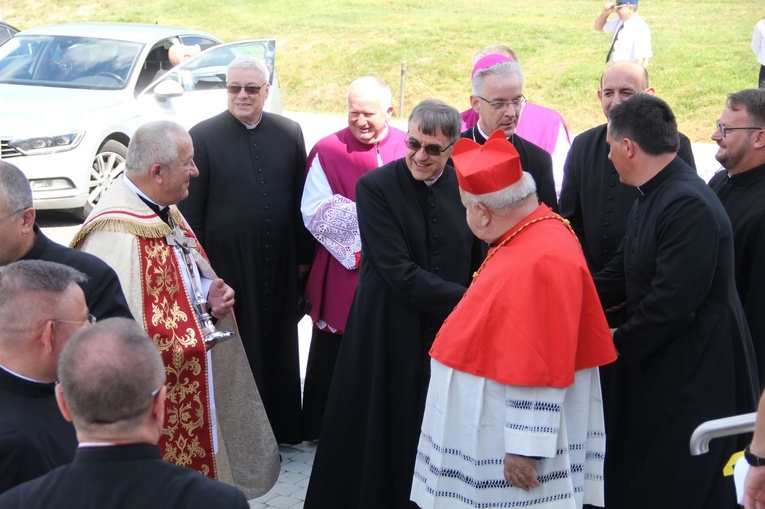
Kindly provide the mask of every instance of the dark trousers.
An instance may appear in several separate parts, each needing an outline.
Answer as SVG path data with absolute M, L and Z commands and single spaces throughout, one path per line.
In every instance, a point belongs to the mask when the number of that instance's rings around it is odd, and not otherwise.
M 759 78 L 759 88 L 761 89 L 765 89 L 765 65 L 761 65 L 760 67 Z

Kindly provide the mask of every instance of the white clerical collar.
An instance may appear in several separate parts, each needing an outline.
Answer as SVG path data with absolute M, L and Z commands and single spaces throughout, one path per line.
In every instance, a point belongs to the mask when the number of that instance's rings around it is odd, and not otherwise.
M 14 376 L 21 379 L 32 382 L 42 384 L 46 383 L 22 375 L 2 365 L 0 365 L 0 369 L 1 369 Z
M 480 126 L 480 122 L 477 122 L 475 126 L 479 133 L 484 139 L 488 139 L 489 135 L 488 135 L 485 133 L 483 131 Z M 474 141 L 476 141 L 475 138 Z
M 248 124 L 239 120 L 246 128 L 250 130 L 256 128 L 259 124 L 261 121 L 263 117 L 263 115 L 262 110 L 257 121 L 253 124 Z
M 127 187 L 131 190 L 137 195 L 141 197 L 145 200 L 157 206 L 161 211 L 168 207 L 159 204 L 150 198 L 143 192 L 129 179 L 125 173 L 122 174 L 123 180 Z
M 480 124 L 478 121 L 475 126 L 475 128 L 484 139 L 484 140 L 488 140 L 489 135 L 488 135 L 481 129 Z M 514 135 L 509 136 L 511 137 L 506 137 L 507 140 L 512 142 L 513 141 L 513 137 Z M 478 142 L 475 135 L 475 130 L 472 137 L 473 141 Z
M 441 177 L 443 175 L 444 171 L 442 170 L 440 174 L 432 179 L 426 180 L 422 182 L 424 182 L 426 186 L 430 187 L 434 185 Z

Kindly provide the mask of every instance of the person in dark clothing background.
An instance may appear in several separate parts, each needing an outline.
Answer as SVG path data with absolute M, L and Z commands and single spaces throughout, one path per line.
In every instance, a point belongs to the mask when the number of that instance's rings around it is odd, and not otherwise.
M 89 324 L 93 318 L 89 315 L 82 290 L 78 285 L 86 277 L 81 272 L 58 263 L 38 260 L 12 262 L 0 272 L 0 410 L 0 493 L 29 480 L 34 479 L 61 465 L 72 462 L 77 444 L 74 427 L 61 416 L 56 403 L 54 389 L 57 378 L 57 362 L 62 348 L 72 335 Z
M 262 111 L 270 90 L 269 71 L 261 61 L 247 57 L 238 57 L 232 61 L 227 70 L 228 110 L 199 123 L 189 131 L 194 145 L 194 159 L 200 175 L 191 181 L 188 198 L 178 205 L 221 277 L 228 281 L 236 293 L 234 310 L 249 363 L 278 443 L 293 444 L 302 442 L 300 383 L 297 324 L 303 313 L 298 311 L 299 287 L 308 270 L 313 253 L 313 239 L 302 223 L 300 208 L 306 163 L 306 154 L 302 130 L 298 124 L 284 117 Z
M 733 269 L 733 235 L 730 222 L 720 201 L 694 170 L 677 156 L 679 142 L 674 114 L 663 100 L 647 94 L 639 94 L 610 109 L 607 137 L 610 158 L 623 182 L 641 191 L 628 217 L 626 235 L 615 255 L 603 270 L 593 277 L 604 308 L 626 303 L 626 321 L 613 332 L 614 344 L 619 355 L 610 380 L 604 380 L 604 404 L 607 409 L 606 432 L 605 485 L 606 507 L 627 509 L 691 507 L 717 509 L 736 506 L 732 480 L 720 474 L 732 453 L 738 450 L 736 437 L 719 440 L 706 455 L 693 457 L 688 452 L 688 441 L 694 429 L 704 421 L 754 411 L 758 394 L 751 342 L 742 307 L 736 293 Z M 682 475 L 662 475 L 668 468 Z
M 612 162 L 608 158 L 609 148 L 606 139 L 607 124 L 602 124 L 576 136 L 566 160 L 560 199 L 560 215 L 569 220 L 581 243 L 590 271 L 594 273 L 602 270 L 616 251 L 626 231 L 627 217 L 635 200 L 640 194 L 637 188 L 622 183 Z M 654 95 L 655 91 L 649 84 L 648 73 L 642 66 L 633 62 L 620 62 L 611 66 L 602 74 L 598 96 L 604 115 L 608 119 L 610 109 L 628 98 L 641 93 Z M 690 141 L 684 134 L 678 132 L 679 142 L 678 156 L 695 170 L 695 164 Z M 621 324 L 624 318 L 623 309 L 606 313 L 610 326 L 615 327 Z M 610 367 L 601 368 L 601 374 Z
M 7 509 L 40 509 L 54 507 L 61 509 L 78 509 L 88 507 L 119 509 L 164 509 L 168 508 L 203 509 L 246 509 L 250 506 L 240 489 L 206 477 L 191 469 L 163 461 L 157 443 L 162 432 L 165 415 L 166 373 L 161 357 L 142 327 L 132 320 L 115 318 L 106 320 L 75 335 L 62 351 L 58 366 L 60 381 L 55 390 L 57 402 L 64 419 L 73 422 L 79 443 L 72 463 L 62 466 L 37 479 L 25 483 L 0 496 L 0 507 Z
M 765 386 L 765 297 L 765 89 L 749 89 L 728 95 L 727 107 L 718 121 L 717 128 L 711 137 L 719 146 L 716 158 L 724 168 L 713 176 L 709 184 L 720 199 L 731 220 L 734 236 L 736 286 L 745 312 L 757 360 L 760 388 Z

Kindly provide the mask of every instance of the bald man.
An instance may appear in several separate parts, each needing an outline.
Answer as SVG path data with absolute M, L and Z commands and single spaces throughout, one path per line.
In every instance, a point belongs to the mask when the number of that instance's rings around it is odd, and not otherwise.
M 634 201 L 640 194 L 637 188 L 622 184 L 612 162 L 608 158 L 609 149 L 606 139 L 606 123 L 586 131 L 576 137 L 569 152 L 564 169 L 563 183 L 560 198 L 560 214 L 569 220 L 580 240 L 588 265 L 593 273 L 602 269 L 616 251 L 626 231 L 627 216 Z M 637 94 L 655 95 L 655 89 L 649 85 L 648 73 L 641 65 L 631 62 L 619 62 L 606 69 L 601 78 L 600 88 L 597 93 L 606 120 L 612 107 Z M 680 143 L 678 155 L 695 170 L 695 164 L 689 138 L 678 132 Z

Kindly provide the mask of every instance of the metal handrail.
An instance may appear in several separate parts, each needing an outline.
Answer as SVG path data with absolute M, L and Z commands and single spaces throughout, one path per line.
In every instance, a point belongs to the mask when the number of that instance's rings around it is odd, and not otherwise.
M 691 454 L 695 456 L 709 452 L 709 443 L 712 439 L 746 433 L 753 431 L 755 426 L 756 412 L 707 421 L 698 426 L 692 434 L 690 441 L 690 446 Z

